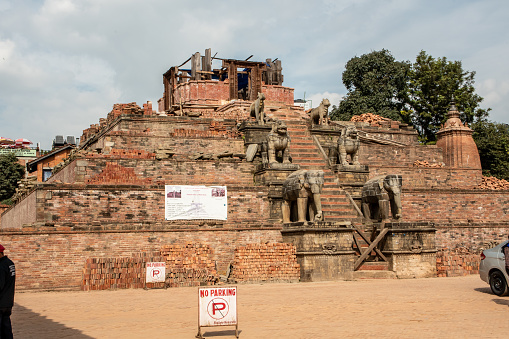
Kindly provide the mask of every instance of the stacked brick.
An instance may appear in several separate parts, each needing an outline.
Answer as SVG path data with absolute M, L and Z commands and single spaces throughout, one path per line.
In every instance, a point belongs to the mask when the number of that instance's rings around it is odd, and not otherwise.
M 148 257 L 141 256 L 137 257 L 109 258 L 90 258 L 86 259 L 85 267 L 83 268 L 83 272 L 81 289 L 85 291 L 94 290 L 119 289 L 152 287 L 163 287 L 165 283 L 157 283 L 145 284 L 146 276 L 146 262 L 160 262 L 164 259 L 160 257 Z
M 148 185 L 152 183 L 152 179 L 148 178 L 139 178 L 135 173 L 133 168 L 127 168 L 112 162 L 107 162 L 105 167 L 102 172 L 95 176 L 86 180 L 86 184 L 105 184 L 109 185 L 120 184 L 144 185 Z
M 482 179 L 482 183 L 478 186 L 479 189 L 494 190 L 509 190 L 509 182 L 503 179 L 499 179 L 494 177 L 484 177 L 483 175 Z
M 467 249 L 461 249 L 461 248 L 453 251 L 445 250 L 440 250 L 437 254 L 437 277 L 451 277 L 464 276 L 472 274 L 479 274 L 479 254 L 473 254 Z
M 213 251 L 209 245 L 189 242 L 190 243 L 167 245 L 161 249 L 161 255 L 165 258 L 166 264 L 166 285 L 170 287 L 184 287 L 206 285 L 213 285 L 217 283 L 219 279 L 215 266 L 215 262 L 213 259 Z
M 238 138 L 238 132 L 232 131 L 224 131 L 206 130 L 206 131 L 190 129 L 174 129 L 170 134 L 171 137 L 180 138 Z
M 144 114 L 144 110 L 134 102 L 131 103 L 123 104 L 118 103 L 113 105 L 113 107 L 112 111 L 108 114 L 107 119 L 108 123 L 114 120 L 119 116 L 125 114 L 136 114 L 140 115 Z
M 364 122 L 368 123 L 372 126 L 378 127 L 382 127 L 399 128 L 399 122 L 371 113 L 365 113 L 360 115 L 356 115 L 351 118 L 351 121 L 356 122 Z
M 417 160 L 413 162 L 413 167 L 417 167 L 436 168 L 440 168 L 445 166 L 445 164 L 443 163 L 430 163 L 427 161 L 423 161 Z
M 129 159 L 155 159 L 155 153 L 144 151 L 146 150 L 126 149 L 112 149 L 108 154 L 98 153 L 87 153 L 87 158 L 108 158 Z
M 293 282 L 298 281 L 300 276 L 300 268 L 296 258 L 296 249 L 294 245 L 285 243 L 269 243 L 265 244 L 249 244 L 236 248 L 232 271 L 229 279 L 234 282 Z

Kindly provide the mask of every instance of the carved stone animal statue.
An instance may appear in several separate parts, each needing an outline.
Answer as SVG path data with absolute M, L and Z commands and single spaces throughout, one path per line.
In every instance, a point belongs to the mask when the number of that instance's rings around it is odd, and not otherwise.
M 264 104 L 265 96 L 264 94 L 259 92 L 256 100 L 251 104 L 250 109 L 250 116 L 255 118 L 258 123 L 258 124 L 262 125 L 266 124 L 265 123 Z
M 328 109 L 330 105 L 330 101 L 326 98 L 324 98 L 321 102 L 319 106 L 310 110 L 309 113 L 312 122 L 312 126 L 325 124 L 323 125 L 328 125 Z
M 281 120 L 277 120 L 273 123 L 271 132 L 267 135 L 266 139 L 262 144 L 262 162 L 265 164 L 269 164 L 281 162 L 287 164 L 291 163 L 290 155 L 289 151 L 290 143 L 290 139 L 287 132 L 287 127 L 285 123 Z
M 283 200 L 282 207 L 283 223 L 298 222 L 302 222 L 306 223 L 309 221 L 314 222 L 323 220 L 323 215 L 321 203 L 321 193 L 324 181 L 324 172 L 320 170 L 298 170 L 289 175 L 283 184 Z
M 389 220 L 389 207 L 391 211 L 393 219 L 400 219 L 402 215 L 401 198 L 402 175 L 389 174 L 391 175 L 379 176 L 371 179 L 365 183 L 362 189 L 362 210 L 363 214 L 366 219 L 374 219 L 380 221 L 384 221 Z
M 360 142 L 358 138 L 358 134 L 357 130 L 355 126 L 348 126 L 342 130 L 340 138 L 338 140 L 337 147 L 339 158 L 339 163 L 344 166 L 351 165 L 360 165 L 359 160 L 358 149 L 359 151 Z M 348 156 L 350 157 L 350 161 L 348 160 Z

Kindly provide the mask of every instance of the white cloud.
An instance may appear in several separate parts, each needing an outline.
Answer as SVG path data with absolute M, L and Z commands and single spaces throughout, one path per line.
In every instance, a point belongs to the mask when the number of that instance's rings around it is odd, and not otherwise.
M 279 58 L 283 63 L 284 85 L 295 88 L 295 97 L 312 99 L 315 108 L 325 96 L 336 106 L 346 90 L 341 82 L 341 74 L 347 61 L 354 56 L 385 48 L 391 51 L 396 59 L 413 61 L 421 49 L 436 57 L 446 56 L 450 60 L 462 60 L 464 69 L 476 72 L 477 92 L 486 99 L 481 107 L 492 107 L 491 118 L 496 121 L 509 123 L 505 109 L 509 103 L 507 75 L 509 71 L 506 57 L 509 47 L 499 33 L 509 31 L 509 21 L 505 19 L 509 3 L 495 0 L 454 2 L 393 0 L 381 2 L 374 0 L 326 0 L 313 3 L 301 0 L 261 1 L 255 3 L 224 1 L 213 3 L 204 0 L 186 1 L 148 0 L 143 2 L 131 0 L 77 0 L 15 1 L 0 0 L 0 136 L 34 139 L 48 149 L 55 134 L 81 135 L 81 131 L 105 116 L 115 103 L 136 101 L 140 105 L 148 100 L 155 102 L 163 95 L 162 75 L 169 67 L 180 64 L 196 51 L 202 52 L 208 47 L 220 57 L 241 59 L 253 54 L 252 60 L 262 61 L 268 58 Z

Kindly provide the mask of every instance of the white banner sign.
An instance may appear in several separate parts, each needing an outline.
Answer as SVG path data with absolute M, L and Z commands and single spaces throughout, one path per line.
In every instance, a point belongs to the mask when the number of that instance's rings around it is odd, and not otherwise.
M 237 307 L 236 303 L 237 291 L 237 286 L 231 287 L 199 288 L 199 326 L 224 326 L 237 325 Z
M 165 282 L 165 263 L 163 262 L 149 262 L 147 263 L 146 264 L 146 283 L 150 283 Z
M 227 191 L 226 186 L 211 186 L 165 185 L 165 220 L 181 220 L 204 219 L 227 220 Z

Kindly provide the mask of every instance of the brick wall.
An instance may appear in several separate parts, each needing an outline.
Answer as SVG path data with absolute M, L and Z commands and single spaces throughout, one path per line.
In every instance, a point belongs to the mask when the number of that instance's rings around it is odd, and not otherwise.
M 105 155 L 106 156 L 96 155 L 75 160 L 55 176 L 48 180 L 49 184 L 58 180 L 69 183 L 93 183 L 106 176 L 116 176 L 116 181 L 101 181 L 105 184 L 134 184 L 138 185 L 155 184 L 222 185 L 236 184 L 241 185 L 253 185 L 252 164 L 232 158 L 224 158 L 220 160 L 213 160 L 179 161 L 171 159 L 156 160 L 148 159 L 128 159 Z M 74 176 L 65 175 L 65 171 L 72 171 Z
M 90 231 L 74 232 L 40 231 L 8 232 L 4 230 L 0 232 L 0 241 L 6 248 L 6 254 L 15 262 L 17 270 L 17 277 L 16 286 L 18 290 L 35 289 L 81 288 L 84 280 L 83 271 L 87 264 L 87 259 L 106 259 L 105 263 L 112 263 L 114 259 L 140 257 L 145 254 L 149 257 L 163 248 L 167 245 L 197 243 L 209 246 L 213 252 L 211 256 L 219 274 L 225 275 L 228 264 L 234 260 L 234 248 L 252 243 L 281 242 L 281 235 L 279 230 L 266 230 L 256 229 L 240 231 L 210 230 L 193 230 L 179 231 L 169 228 L 164 230 L 140 231 Z
M 294 104 L 294 89 L 287 87 L 275 85 L 262 85 L 262 91 L 265 95 L 267 101 L 273 101 L 287 104 L 293 106 Z
M 174 94 L 174 103 L 191 104 L 202 104 L 221 105 L 225 104 L 230 100 L 229 95 L 229 83 L 220 81 L 208 80 L 203 80 L 195 81 L 194 80 L 186 83 L 178 84 L 175 89 Z M 262 91 L 265 95 L 267 101 L 274 101 L 284 103 L 290 105 L 294 105 L 294 89 L 288 87 L 273 85 L 262 85 Z
M 438 251 L 437 254 L 437 275 L 441 277 L 462 276 L 472 274 L 478 274 L 480 259 L 480 254 L 483 249 L 489 248 L 507 239 L 509 232 L 509 223 L 486 225 L 470 223 L 462 226 L 454 225 L 437 227 L 436 239 Z
M 148 188 L 138 186 L 122 185 L 109 186 L 105 185 L 58 185 L 52 186 L 48 185 L 31 193 L 21 204 L 6 212 L 2 217 L 2 229 L 9 228 L 20 229 L 26 224 L 34 224 L 48 226 L 50 230 L 54 228 L 65 230 L 76 230 L 91 224 L 102 229 L 116 228 L 120 224 L 124 224 L 128 229 L 134 225 L 150 223 L 158 223 L 162 225 L 171 225 L 171 222 L 164 220 L 164 186 Z M 267 199 L 268 187 L 252 187 L 228 185 L 228 221 L 213 221 L 218 227 L 231 228 L 237 228 L 241 225 L 268 224 L 270 205 Z M 182 221 L 178 227 L 189 227 Z M 25 200 L 28 211 L 23 210 Z
M 442 163 L 443 161 L 442 150 L 434 146 L 411 146 L 401 147 L 385 145 L 366 144 L 362 143 L 359 149 L 359 161 L 363 164 L 367 164 L 370 168 L 373 166 L 396 165 L 401 166 L 412 166 L 416 160 L 427 161 L 430 163 Z
M 403 188 L 402 199 L 402 208 L 404 221 L 428 221 L 441 224 L 458 223 L 467 223 L 478 222 L 487 225 L 494 223 L 509 223 L 509 195 L 507 191 L 469 190 L 456 190 L 436 189 L 432 190 L 424 189 L 407 189 Z
M 481 170 L 461 168 L 453 168 L 443 167 L 439 168 L 404 166 L 395 166 L 387 164 L 388 165 L 369 166 L 370 174 L 370 178 L 381 175 L 394 174 L 401 174 L 403 178 L 403 190 L 416 188 L 423 189 L 427 189 L 432 193 L 431 189 L 443 188 L 444 189 L 451 188 L 472 189 L 477 187 L 482 181 L 482 174 Z
M 281 243 L 269 243 L 265 244 L 249 244 L 244 246 L 240 246 L 235 249 L 235 257 L 231 274 L 230 279 L 235 282 L 294 282 L 299 281 L 300 275 L 300 267 L 297 262 L 296 255 L 296 249 L 293 244 Z
M 174 91 L 174 103 L 191 104 L 211 104 L 220 105 L 229 100 L 229 84 L 221 81 L 205 80 L 195 80 L 182 83 L 177 85 Z

